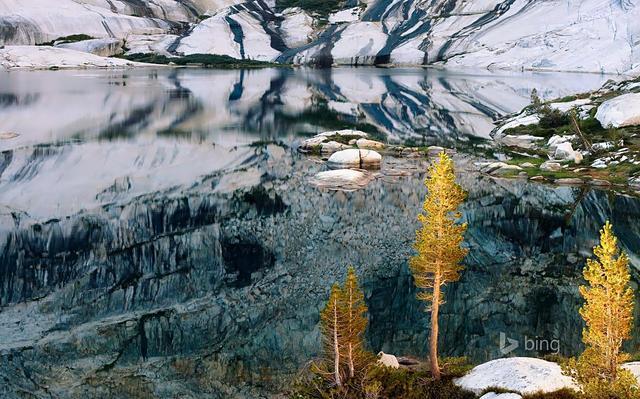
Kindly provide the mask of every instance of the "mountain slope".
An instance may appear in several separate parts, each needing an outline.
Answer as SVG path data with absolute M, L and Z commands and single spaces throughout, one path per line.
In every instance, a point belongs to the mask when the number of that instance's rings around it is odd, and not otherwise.
M 239 58 L 321 65 L 422 64 L 445 64 L 460 67 L 477 67 L 582 71 L 586 72 L 637 73 L 640 69 L 640 7 L 634 0 L 547 0 L 484 0 L 476 1 L 454 0 L 375 0 L 359 4 L 353 1 L 331 4 L 322 9 L 302 0 L 285 4 L 298 4 L 306 8 L 282 8 L 275 1 L 193 0 L 62 0 L 54 4 L 44 0 L 0 0 L 0 42 L 10 45 L 45 43 L 67 35 L 84 34 L 97 38 L 108 37 L 123 38 L 128 52 L 152 52 L 175 55 L 200 53 L 223 54 Z M 342 8 L 338 12 L 328 13 L 334 4 Z

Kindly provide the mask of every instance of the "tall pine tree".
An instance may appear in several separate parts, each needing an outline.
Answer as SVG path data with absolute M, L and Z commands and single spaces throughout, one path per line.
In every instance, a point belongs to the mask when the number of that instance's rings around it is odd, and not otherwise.
M 438 362 L 438 338 L 439 328 L 438 319 L 440 306 L 443 302 L 442 287 L 448 283 L 457 281 L 462 267 L 460 263 L 469 251 L 461 247 L 466 229 L 466 224 L 457 224 L 456 220 L 461 216 L 458 209 L 465 198 L 465 193 L 455 181 L 454 163 L 443 151 L 438 158 L 429 168 L 425 182 L 428 192 L 423 205 L 423 212 L 418 217 L 422 226 L 416 233 L 416 240 L 414 246 L 417 253 L 410 261 L 410 266 L 414 279 L 415 285 L 419 288 L 418 299 L 430 303 L 428 309 L 431 313 L 431 326 L 429 344 L 429 356 L 431 372 L 435 379 L 439 379 L 441 374 Z
M 350 267 L 341 292 L 342 296 L 340 306 L 343 315 L 344 325 L 342 329 L 344 353 L 342 357 L 347 366 L 348 374 L 349 378 L 353 378 L 356 374 L 366 368 L 370 358 L 364 348 L 363 342 L 363 338 L 368 322 L 366 314 L 367 308 L 364 299 L 364 295 L 359 286 L 354 268 Z
M 589 286 L 580 286 L 580 292 L 585 301 L 580 313 L 586 324 L 583 334 L 583 341 L 587 347 L 586 352 L 589 358 L 590 366 L 595 368 L 604 379 L 611 381 L 616 379 L 620 364 L 627 360 L 629 356 L 621 352 L 623 341 L 630 338 L 633 316 L 634 299 L 630 284 L 629 260 L 626 254 L 620 251 L 617 244 L 617 239 L 613 233 L 611 224 L 607 221 L 601 232 L 601 240 L 599 245 L 594 248 L 595 259 L 588 259 L 583 274 Z

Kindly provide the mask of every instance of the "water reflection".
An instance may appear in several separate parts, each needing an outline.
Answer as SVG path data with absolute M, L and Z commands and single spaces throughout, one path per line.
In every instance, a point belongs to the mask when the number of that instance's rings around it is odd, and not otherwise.
M 605 80 L 605 76 L 581 74 L 557 74 L 513 73 L 479 74 L 446 72 L 435 70 L 411 69 L 340 68 L 332 70 L 288 69 L 277 69 L 213 71 L 209 70 L 165 70 L 99 71 L 13 72 L 0 74 L 0 131 L 15 131 L 21 136 L 11 141 L 0 141 L 0 150 L 39 143 L 102 139 L 108 140 L 154 136 L 200 141 L 231 142 L 246 134 L 255 140 L 274 140 L 341 127 L 358 127 L 381 135 L 392 141 L 415 141 L 453 145 L 463 143 L 473 137 L 486 137 L 493 127 L 492 122 L 497 116 L 520 109 L 529 102 L 529 92 L 535 87 L 547 99 L 597 87 Z
M 174 373 L 171 362 L 178 357 L 204 366 L 199 368 L 229 398 L 238 390 L 256 389 L 246 397 L 256 397 L 285 383 L 319 349 L 318 312 L 333 281 L 342 279 L 346 265 L 353 264 L 362 278 L 370 311 L 368 341 L 373 349 L 402 354 L 425 354 L 427 316 L 416 299 L 407 264 L 417 222 L 415 217 L 424 196 L 424 159 L 385 159 L 383 166 L 410 172 L 397 176 L 388 175 L 355 192 L 331 192 L 313 187 L 307 179 L 326 166 L 300 154 L 289 144 L 301 134 L 332 128 L 357 126 L 391 140 L 444 144 L 459 147 L 460 182 L 470 194 L 463 210 L 469 228 L 465 241 L 471 249 L 461 281 L 449 287 L 442 315 L 443 354 L 466 355 L 478 361 L 499 356 L 499 332 L 516 339 L 535 336 L 560 340 L 562 353 L 573 354 L 580 349 L 579 274 L 605 220 L 611 220 L 634 265 L 638 267 L 640 200 L 591 189 L 546 186 L 513 179 L 494 179 L 474 173 L 465 156 L 468 143 L 487 137 L 494 117 L 524 107 L 534 86 L 550 98 L 599 85 L 603 77 L 594 75 L 512 74 L 484 75 L 454 74 L 431 70 L 340 69 L 329 71 L 277 69 L 248 71 L 173 70 L 113 72 L 14 72 L 0 75 L 0 131 L 16 131 L 18 138 L 0 139 L 0 307 L 0 349 L 21 359 L 21 363 L 2 362 L 0 372 L 14 377 L 7 383 L 31 387 L 32 375 L 46 379 L 56 392 L 86 393 L 83 383 L 98 370 L 135 375 L 145 374 L 156 387 L 175 387 L 177 393 L 200 392 L 194 382 Z M 277 141 L 283 144 L 248 146 L 255 141 Z M 516 354 L 533 355 L 521 348 Z

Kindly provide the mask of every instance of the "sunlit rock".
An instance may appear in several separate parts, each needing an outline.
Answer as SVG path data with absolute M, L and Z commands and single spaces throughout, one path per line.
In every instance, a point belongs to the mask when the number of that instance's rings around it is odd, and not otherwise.
M 454 381 L 459 386 L 477 394 L 490 387 L 500 388 L 524 394 L 539 392 L 551 392 L 565 388 L 576 389 L 577 387 L 571 378 L 564 375 L 559 365 L 555 363 L 536 358 L 515 357 L 494 360 L 477 366 L 464 376 Z
M 385 148 L 385 144 L 378 141 L 366 139 L 363 138 L 361 139 L 356 140 L 355 144 L 358 148 L 363 149 L 371 149 L 376 150 Z
M 371 181 L 371 176 L 364 171 L 349 169 L 339 169 L 317 173 L 312 180 L 314 184 L 321 187 L 339 189 L 356 189 L 364 187 Z
M 379 167 L 382 159 L 382 156 L 377 152 L 372 150 L 354 149 L 347 149 L 342 151 L 334 152 L 328 160 L 331 164 L 344 167 L 345 166 L 364 168 L 362 167 Z

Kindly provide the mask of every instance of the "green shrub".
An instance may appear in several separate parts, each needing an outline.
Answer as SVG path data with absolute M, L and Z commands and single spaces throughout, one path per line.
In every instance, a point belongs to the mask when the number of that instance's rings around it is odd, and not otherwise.
M 76 42 L 95 39 L 94 37 L 84 34 L 75 34 L 70 36 L 61 37 L 52 41 L 38 44 L 40 46 L 52 46 L 55 44 L 53 43 L 62 44 L 74 43 Z
M 386 367 L 372 366 L 366 376 L 360 381 L 348 381 L 343 387 L 327 386 L 325 381 L 321 378 L 316 376 L 308 376 L 295 383 L 293 391 L 288 397 L 292 399 L 436 399 L 475 399 L 476 395 L 457 386 L 453 382 L 453 376 L 446 374 L 446 370 L 441 380 L 434 380 L 428 371 L 423 370 L 395 369 Z
M 570 119 L 568 115 L 558 110 L 547 105 L 546 105 L 541 108 L 540 113 L 540 119 L 539 126 L 543 128 L 556 128 L 564 126 L 570 124 Z

